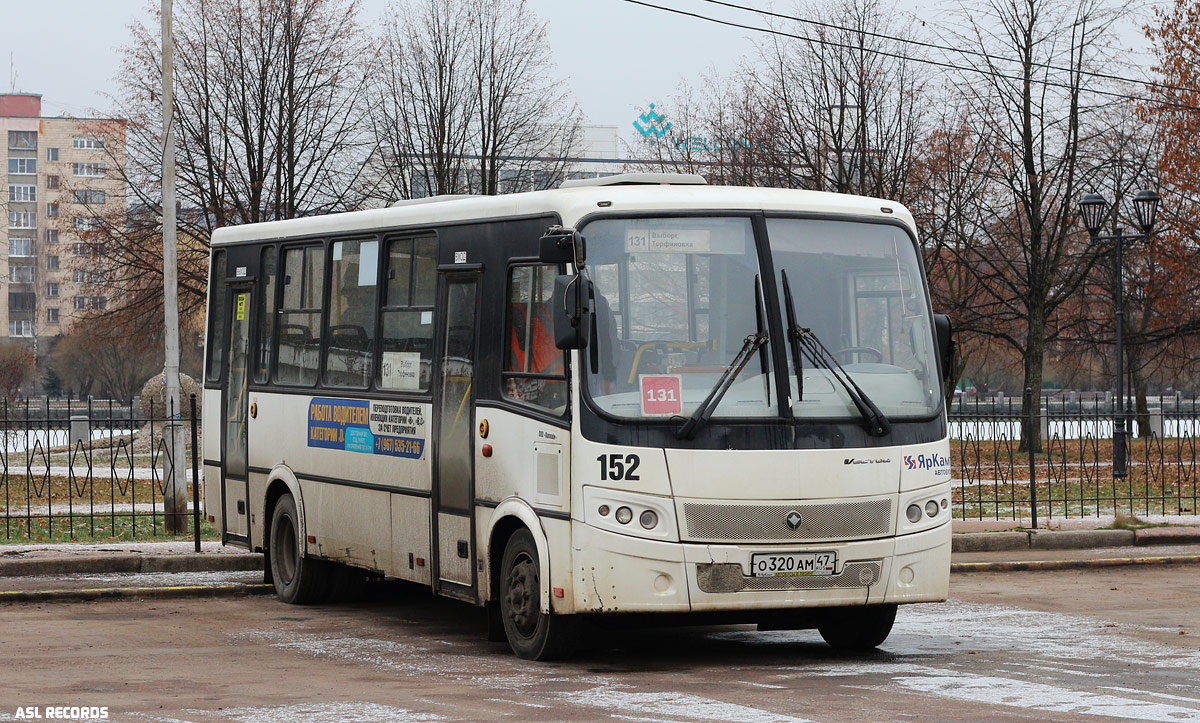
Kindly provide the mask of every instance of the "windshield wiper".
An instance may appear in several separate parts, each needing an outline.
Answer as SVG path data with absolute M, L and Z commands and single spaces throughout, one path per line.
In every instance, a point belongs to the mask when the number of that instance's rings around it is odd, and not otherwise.
M 691 439 L 699 427 L 707 421 L 729 388 L 755 353 L 768 342 L 768 335 L 761 331 L 746 337 L 741 348 L 733 360 L 723 373 L 707 396 L 677 431 L 674 435 L 679 439 Z
M 844 369 L 811 329 L 796 324 L 794 302 L 786 271 L 781 269 L 781 275 L 788 322 L 787 334 L 793 355 L 800 399 L 803 399 L 803 375 L 801 363 L 801 355 L 816 367 L 826 368 L 841 385 L 867 424 L 868 433 L 874 436 L 883 436 L 891 432 L 890 421 Z
M 756 330 L 759 335 L 766 336 L 766 325 L 763 296 L 760 278 L 756 274 L 755 279 L 755 302 Z M 760 353 L 760 360 L 761 372 L 764 383 L 764 394 L 767 406 L 771 407 L 771 384 L 768 353 L 764 348 Z

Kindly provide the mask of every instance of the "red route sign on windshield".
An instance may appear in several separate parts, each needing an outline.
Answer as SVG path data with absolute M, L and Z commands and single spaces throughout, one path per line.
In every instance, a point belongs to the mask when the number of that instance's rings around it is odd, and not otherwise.
M 678 375 L 641 375 L 640 380 L 642 413 L 647 416 L 668 415 L 682 414 L 682 402 L 681 379 Z

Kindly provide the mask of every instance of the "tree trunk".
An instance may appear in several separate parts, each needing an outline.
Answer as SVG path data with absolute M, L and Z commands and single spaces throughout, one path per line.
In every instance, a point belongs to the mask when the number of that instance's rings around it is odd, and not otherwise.
M 1024 386 L 1032 391 L 1033 422 L 1030 426 L 1029 408 L 1022 406 L 1020 452 L 1032 450 L 1039 453 L 1042 449 L 1040 432 L 1041 412 L 1040 407 L 1046 332 L 1045 319 L 1041 309 L 1035 307 L 1027 314 L 1028 330 L 1025 352 L 1023 356 Z
M 1147 396 L 1147 381 L 1139 363 L 1139 354 L 1135 351 L 1129 355 L 1132 380 L 1132 387 L 1131 391 L 1135 397 L 1135 406 L 1137 438 L 1146 439 L 1150 437 L 1151 430 Z
M 946 401 L 946 408 L 949 413 L 955 400 L 955 390 L 964 371 L 967 363 L 966 354 L 959 351 L 954 354 L 947 378 L 943 384 L 943 390 Z M 965 398 L 965 389 L 963 395 Z

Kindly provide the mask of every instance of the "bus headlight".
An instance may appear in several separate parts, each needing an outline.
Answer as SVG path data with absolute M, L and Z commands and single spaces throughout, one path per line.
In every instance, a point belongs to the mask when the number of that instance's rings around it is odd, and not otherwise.
M 937 500 L 931 500 L 925 504 L 925 513 L 930 517 L 934 517 L 938 514 L 939 510 L 939 506 Z
M 907 518 L 911 523 L 915 523 L 919 522 L 922 516 L 922 509 L 916 504 L 912 504 L 907 507 L 906 514 Z
M 584 485 L 583 493 L 584 522 L 588 525 L 619 534 L 663 541 L 679 541 L 673 502 L 670 498 L 628 491 L 607 489 Z

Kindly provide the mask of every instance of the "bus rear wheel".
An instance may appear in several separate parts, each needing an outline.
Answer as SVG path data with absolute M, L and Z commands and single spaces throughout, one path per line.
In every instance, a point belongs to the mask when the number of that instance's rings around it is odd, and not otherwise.
M 515 532 L 508 540 L 502 558 L 498 593 L 501 618 L 506 638 L 515 654 L 523 659 L 548 660 L 563 657 L 569 654 L 573 646 L 573 622 L 563 616 L 542 612 L 540 566 L 536 545 L 532 535 L 526 528 Z
M 818 627 L 819 634 L 831 647 L 841 650 L 870 650 L 882 644 L 890 634 L 896 617 L 897 605 L 891 604 L 831 609 Z
M 273 583 L 279 600 L 291 604 L 309 604 L 323 602 L 328 593 L 330 568 L 326 562 L 303 555 L 299 532 L 301 527 L 295 502 L 290 494 L 285 494 L 277 502 L 272 513 L 269 546 L 269 554 Z

